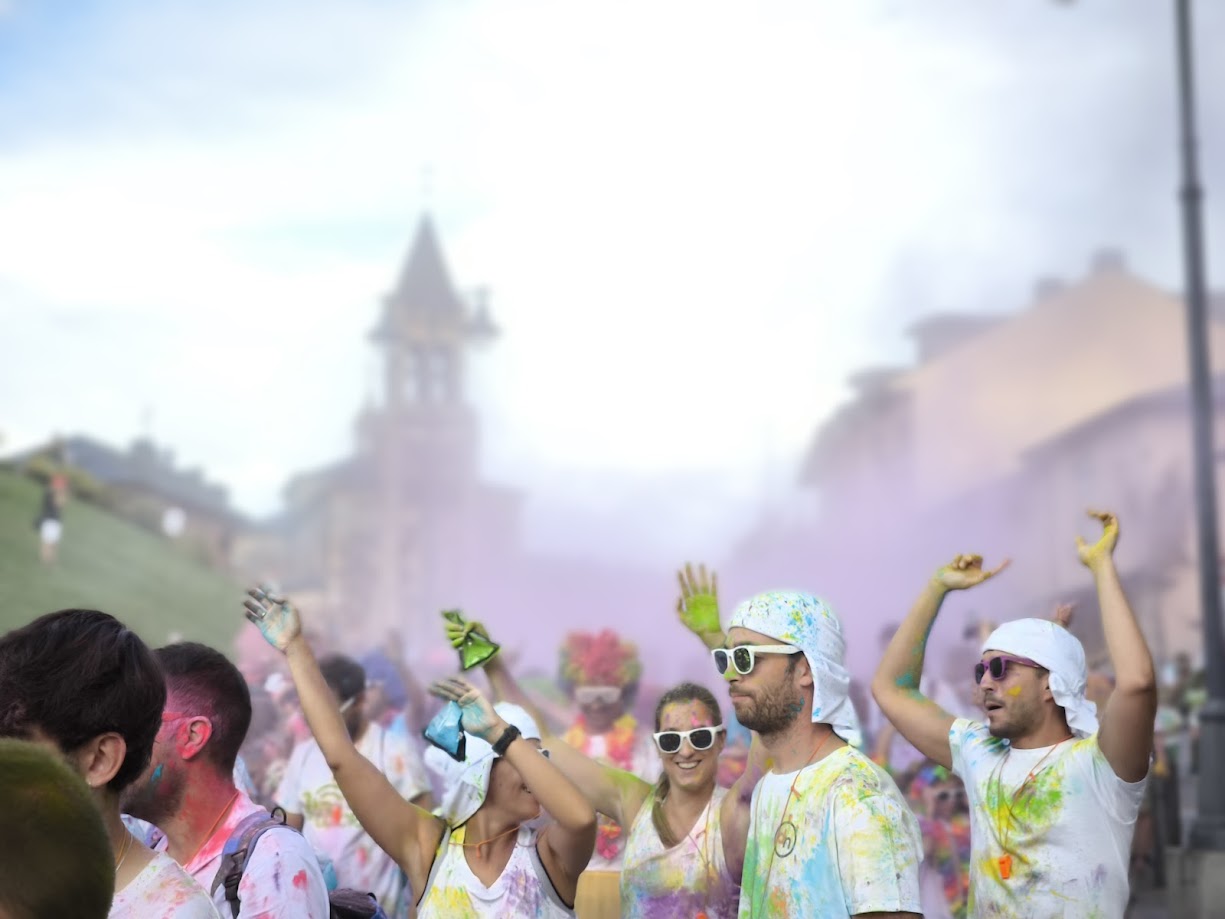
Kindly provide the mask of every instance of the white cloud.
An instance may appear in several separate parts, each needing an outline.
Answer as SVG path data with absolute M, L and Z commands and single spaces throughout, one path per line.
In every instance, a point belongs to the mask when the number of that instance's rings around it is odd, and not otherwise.
M 398 269 L 421 205 L 422 168 L 433 166 L 433 205 L 458 284 L 490 284 L 505 337 L 475 360 L 474 388 L 486 421 L 486 467 L 547 497 L 562 468 L 606 479 L 700 469 L 705 490 L 721 480 L 731 516 L 756 500 L 743 488 L 765 457 L 795 457 L 856 366 L 906 357 L 896 320 L 922 299 L 961 309 L 1003 279 L 1023 285 L 989 305 L 1005 307 L 1024 297 L 1024 280 L 1058 259 L 1083 260 L 1043 235 L 1050 212 L 1016 214 L 1017 196 L 1036 188 L 1041 211 L 1063 185 L 1032 164 L 1059 162 L 1061 137 L 1017 137 L 1010 125 L 1068 124 L 1051 92 L 1101 106 L 1102 86 L 1131 67 L 1105 13 L 1010 1 L 987 16 L 968 0 L 933 2 L 927 19 L 901 4 L 564 2 L 404 4 L 329 2 L 115 5 L 87 29 L 62 28 L 60 42 L 19 76 L 20 131 L 0 136 L 0 371 L 7 431 L 91 430 L 121 441 L 134 434 L 142 407 L 156 405 L 155 433 L 229 482 L 245 508 L 270 509 L 283 475 L 345 453 L 354 416 L 374 376 L 365 336 Z M 1062 222 L 1081 246 L 1116 241 L 1120 229 L 1090 216 Z M 926 291 L 897 291 L 898 264 L 921 263 Z M 1169 248 L 1147 248 L 1148 264 L 1166 270 Z M 1080 134 L 1070 152 L 1108 153 Z

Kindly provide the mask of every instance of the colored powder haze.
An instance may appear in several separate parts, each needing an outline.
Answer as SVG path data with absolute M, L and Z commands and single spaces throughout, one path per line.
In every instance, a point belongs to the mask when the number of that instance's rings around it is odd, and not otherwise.
M 165 3 L 0 1 L 0 450 L 15 451 L 59 433 L 83 432 L 122 446 L 144 431 L 229 487 L 237 507 L 256 516 L 275 512 L 286 477 L 348 454 L 354 417 L 380 381 L 368 334 L 424 208 L 432 213 L 458 285 L 488 285 L 503 337 L 474 360 L 470 393 L 481 417 L 483 475 L 525 491 L 525 538 L 531 551 L 649 569 L 658 579 L 662 610 L 627 603 L 619 622 L 659 668 L 676 666 L 675 632 L 654 643 L 677 561 L 703 558 L 723 567 L 726 602 L 764 587 L 802 587 L 828 594 L 845 619 L 859 670 L 873 663 L 880 625 L 901 616 L 918 576 L 963 544 L 949 530 L 901 558 L 879 557 L 871 538 L 844 545 L 845 559 L 811 559 L 803 542 L 765 563 L 736 551 L 754 527 L 813 519 L 820 499 L 798 485 L 799 462 L 817 427 L 847 395 L 846 377 L 865 366 L 912 361 L 905 326 L 934 310 L 1009 311 L 1025 303 L 1038 275 L 1076 275 L 1098 247 L 1124 248 L 1136 272 L 1170 288 L 1180 285 L 1170 5 L 1140 0 L 1062 4 L 1037 0 L 824 3 L 465 2 Z M 1200 84 L 1206 95 L 1224 84 L 1225 7 L 1199 3 Z M 1202 102 L 1209 201 L 1225 200 L 1225 99 Z M 537 616 L 544 638 L 523 651 L 542 664 L 583 606 L 581 583 L 558 613 Z M 997 521 L 983 524 L 979 544 L 1008 551 Z M 889 528 L 889 507 L 862 507 L 864 518 Z

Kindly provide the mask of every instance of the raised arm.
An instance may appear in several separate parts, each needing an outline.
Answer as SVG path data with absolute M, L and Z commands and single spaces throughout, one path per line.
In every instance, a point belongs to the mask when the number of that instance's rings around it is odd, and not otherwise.
M 1090 515 L 1103 523 L 1103 533 L 1096 543 L 1089 545 L 1077 537 L 1078 556 L 1093 575 L 1096 585 L 1105 639 L 1115 675 L 1115 688 L 1100 718 L 1098 743 L 1115 774 L 1126 782 L 1137 782 L 1147 774 L 1152 750 L 1157 699 L 1156 679 L 1151 654 L 1121 585 L 1113 557 L 1119 534 L 1118 520 L 1112 513 L 1089 511 Z
M 300 614 L 289 602 L 258 589 L 250 591 L 245 604 L 247 618 L 258 627 L 268 643 L 285 654 L 306 720 L 342 793 L 364 830 L 408 875 L 414 890 L 422 890 L 444 829 L 442 821 L 404 799 L 386 777 L 356 750 L 331 689 L 327 684 L 310 647 L 302 634 Z
M 519 772 L 524 784 L 554 822 L 546 828 L 541 837 L 541 856 L 547 867 L 557 868 L 573 882 L 586 867 L 594 848 L 596 833 L 596 812 L 577 786 L 530 742 L 518 738 L 511 742 L 503 756 Z M 464 730 L 495 746 L 509 727 L 479 690 L 462 679 L 452 678 L 431 685 L 431 692 L 441 698 L 456 701 L 461 707 Z
M 926 756 L 947 768 L 952 766 L 952 754 L 948 734 L 955 718 L 920 692 L 919 688 L 928 637 L 944 599 L 949 591 L 970 588 L 992 577 L 1009 565 L 1006 561 L 993 570 L 983 570 L 981 555 L 958 555 L 951 564 L 938 570 L 925 587 L 888 645 L 872 682 L 873 696 L 887 718 L 907 740 Z

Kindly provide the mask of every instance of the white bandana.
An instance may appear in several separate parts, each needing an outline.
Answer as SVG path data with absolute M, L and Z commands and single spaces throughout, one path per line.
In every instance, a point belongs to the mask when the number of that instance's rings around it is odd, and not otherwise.
M 849 696 L 850 675 L 844 664 L 845 644 L 840 621 L 823 601 L 811 595 L 797 592 L 768 592 L 756 596 L 739 605 L 731 619 L 728 629 L 739 627 L 758 632 L 800 649 L 808 661 L 814 680 L 812 722 L 828 724 L 844 740 L 858 748 L 862 743 L 859 720 Z
M 1080 737 L 1090 736 L 1098 731 L 1096 706 L 1085 698 L 1087 671 L 1085 653 L 1080 641 L 1065 628 L 1050 620 L 1029 618 L 1007 622 L 996 629 L 983 644 L 979 654 L 992 650 L 1030 659 L 1050 671 L 1049 684 L 1055 703 L 1063 708 L 1069 728 Z

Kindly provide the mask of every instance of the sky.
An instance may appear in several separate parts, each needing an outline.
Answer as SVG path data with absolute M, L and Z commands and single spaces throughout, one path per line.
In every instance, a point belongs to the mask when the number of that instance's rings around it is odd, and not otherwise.
M 254 517 L 276 512 L 288 476 L 347 455 L 357 411 L 379 392 L 378 360 L 367 339 L 424 211 L 432 214 L 459 289 L 486 287 L 502 337 L 473 356 L 470 394 L 483 423 L 482 468 L 487 478 L 525 490 L 528 544 L 546 551 L 599 553 L 629 560 L 721 556 L 762 512 L 805 513 L 817 499 L 797 486 L 798 462 L 820 423 L 848 396 L 847 377 L 863 367 L 912 361 L 906 327 L 931 311 L 1010 311 L 1024 307 L 1039 276 L 1079 277 L 1098 248 L 1121 247 L 1135 271 L 1171 288 L 1179 285 L 1171 4 L 1140 0 L 905 0 L 713 2 L 617 0 L 218 1 L 0 0 L 0 453 L 79 431 L 121 445 L 146 432 L 228 487 L 235 506 Z M 1225 6 L 1199 3 L 1201 109 L 1208 190 L 1225 188 L 1225 61 L 1207 51 L 1225 43 Z

